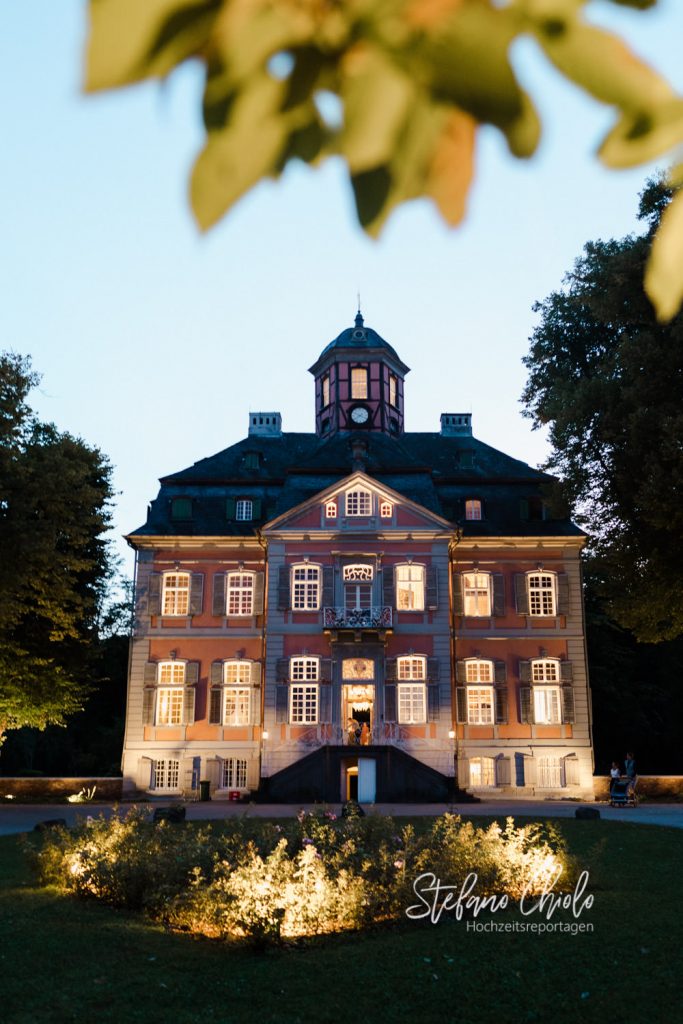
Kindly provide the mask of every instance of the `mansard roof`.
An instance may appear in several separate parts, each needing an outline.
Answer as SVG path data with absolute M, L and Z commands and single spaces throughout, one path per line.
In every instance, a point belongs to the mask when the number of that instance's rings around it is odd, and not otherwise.
M 520 518 L 520 501 L 542 495 L 542 488 L 552 477 L 469 436 L 444 436 L 438 433 L 407 433 L 398 438 L 360 431 L 339 433 L 326 440 L 312 433 L 284 433 L 277 437 L 251 436 L 187 468 L 162 478 L 160 493 L 150 506 L 147 522 L 129 537 L 153 536 L 252 536 L 257 527 L 310 499 L 358 469 L 412 501 L 462 528 L 466 536 L 580 536 L 582 532 L 567 519 L 528 522 Z M 226 499 L 248 497 L 261 502 L 261 515 L 252 521 L 237 522 L 226 519 Z M 171 499 L 181 496 L 193 498 L 192 520 L 180 523 L 171 519 Z M 484 503 L 485 517 L 482 521 L 464 521 L 464 500 L 477 497 Z M 259 455 L 257 469 L 247 456 Z

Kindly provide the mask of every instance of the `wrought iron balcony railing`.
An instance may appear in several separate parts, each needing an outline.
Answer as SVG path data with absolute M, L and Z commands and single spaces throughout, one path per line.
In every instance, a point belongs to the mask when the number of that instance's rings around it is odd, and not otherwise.
M 373 606 L 363 609 L 349 609 L 342 607 L 324 607 L 323 612 L 323 624 L 325 628 L 380 629 L 392 628 L 392 608 L 388 606 Z

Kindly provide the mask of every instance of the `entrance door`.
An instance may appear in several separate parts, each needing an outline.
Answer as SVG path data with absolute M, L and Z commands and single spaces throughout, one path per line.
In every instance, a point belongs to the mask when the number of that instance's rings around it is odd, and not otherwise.
M 345 685 L 343 693 L 343 712 L 347 735 L 347 743 L 368 746 L 372 740 L 373 714 L 374 704 L 374 685 L 355 685 Z
M 376 763 L 374 759 L 370 758 L 358 758 L 358 803 L 374 803 L 376 798 Z

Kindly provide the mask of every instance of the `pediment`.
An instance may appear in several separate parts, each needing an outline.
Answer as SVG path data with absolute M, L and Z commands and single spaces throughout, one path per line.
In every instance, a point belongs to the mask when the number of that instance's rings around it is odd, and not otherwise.
M 383 533 L 393 531 L 453 531 L 453 525 L 447 520 L 397 491 L 383 484 L 362 472 L 356 472 L 321 490 L 303 502 L 265 524 L 262 530 L 265 534 L 282 531 L 307 531 L 319 530 L 339 532 L 355 532 L 364 529 Z

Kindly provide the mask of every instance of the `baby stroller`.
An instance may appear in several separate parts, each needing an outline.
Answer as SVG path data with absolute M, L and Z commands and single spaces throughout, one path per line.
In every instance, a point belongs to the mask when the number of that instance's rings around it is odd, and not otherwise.
M 632 782 L 629 778 L 622 777 L 622 778 L 614 780 L 610 795 L 610 806 L 628 806 L 635 807 L 637 803 Z

